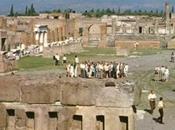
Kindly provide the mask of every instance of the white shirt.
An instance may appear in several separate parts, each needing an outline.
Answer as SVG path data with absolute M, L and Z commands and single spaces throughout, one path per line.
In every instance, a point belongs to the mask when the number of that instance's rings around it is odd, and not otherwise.
M 169 70 L 167 69 L 165 69 L 165 75 L 169 76 L 167 75 L 169 75 Z
M 77 56 L 75 59 L 75 63 L 79 63 L 79 58 Z
M 67 59 L 67 57 L 64 56 L 63 59 L 65 62 Z
M 55 58 L 58 60 L 60 60 L 60 56 L 59 55 L 55 55 Z
M 124 67 L 124 72 L 128 72 L 129 67 L 130 66 L 126 65 Z
M 105 65 L 104 68 L 105 71 L 109 71 L 109 66 L 107 65 Z
M 157 98 L 156 94 L 152 93 L 151 92 L 148 96 L 148 100 L 152 100 L 151 101 L 156 99 Z
M 158 104 L 158 108 L 163 108 L 164 106 L 164 105 L 163 101 L 159 101 Z

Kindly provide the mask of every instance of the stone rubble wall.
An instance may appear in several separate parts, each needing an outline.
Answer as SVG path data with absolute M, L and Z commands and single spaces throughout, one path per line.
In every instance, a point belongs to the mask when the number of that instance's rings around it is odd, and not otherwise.
M 53 47 L 49 48 L 51 47 L 44 48 L 43 53 L 43 57 L 54 57 L 52 56 L 56 54 L 57 53 L 59 54 L 57 55 L 63 56 L 64 54 L 77 53 L 81 51 L 82 51 L 82 47 L 81 43 L 70 43 L 72 44 L 68 44 L 63 46 L 57 46 Z
M 0 73 L 3 73 L 12 71 L 16 69 L 16 61 L 14 60 L 5 59 L 1 54 L 0 57 Z

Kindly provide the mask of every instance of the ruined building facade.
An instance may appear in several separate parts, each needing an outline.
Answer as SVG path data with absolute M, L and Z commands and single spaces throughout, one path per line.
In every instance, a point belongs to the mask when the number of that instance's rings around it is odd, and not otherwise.
M 32 44 L 39 45 L 46 47 L 48 46 L 48 43 L 63 41 L 66 39 L 71 37 L 76 38 L 81 38 L 83 42 L 84 47 L 90 46 L 97 47 L 113 47 L 118 46 L 122 48 L 122 43 L 128 43 L 133 44 L 137 42 L 142 44 L 143 48 L 147 46 L 144 44 L 149 44 L 148 46 L 152 47 L 151 44 L 156 48 L 163 46 L 172 45 L 174 40 L 175 28 L 175 15 L 171 11 L 171 5 L 166 2 L 164 12 L 165 12 L 163 17 L 136 16 L 104 16 L 101 18 L 87 18 L 79 14 L 74 13 L 70 14 L 69 18 L 65 18 L 63 14 L 58 13 L 50 14 L 40 14 L 40 16 L 28 17 L 0 17 L 0 35 L 1 39 L 0 44 L 0 50 L 9 50 L 23 44 L 27 46 Z

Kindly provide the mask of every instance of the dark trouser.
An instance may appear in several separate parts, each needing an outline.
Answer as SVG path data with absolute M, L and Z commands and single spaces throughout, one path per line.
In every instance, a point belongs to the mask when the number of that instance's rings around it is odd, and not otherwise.
M 160 121 L 160 123 L 163 123 L 163 117 L 164 113 L 163 108 L 159 108 L 160 118 L 159 116 L 158 121 Z
M 59 60 L 55 60 L 55 64 L 56 66 L 59 65 Z
M 63 63 L 66 63 L 68 61 L 64 60 L 63 59 Z
M 153 113 L 153 111 L 155 108 L 155 101 L 150 101 L 151 113 Z
M 105 78 L 109 78 L 109 71 L 105 71 Z

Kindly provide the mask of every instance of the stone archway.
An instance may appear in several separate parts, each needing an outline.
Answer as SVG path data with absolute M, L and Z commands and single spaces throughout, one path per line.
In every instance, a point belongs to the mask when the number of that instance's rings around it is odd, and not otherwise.
M 83 46 L 85 47 L 89 46 L 87 47 L 104 47 L 106 46 L 107 32 L 107 26 L 106 24 L 98 23 L 91 23 L 93 24 L 88 24 L 84 27 L 83 36 Z

